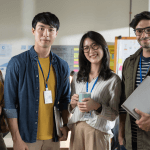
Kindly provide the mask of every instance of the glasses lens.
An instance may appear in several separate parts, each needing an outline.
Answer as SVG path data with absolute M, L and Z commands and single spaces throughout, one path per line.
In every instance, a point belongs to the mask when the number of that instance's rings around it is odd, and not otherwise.
M 98 46 L 95 42 L 93 45 L 92 43 L 92 47 L 95 51 L 96 50 L 99 48 L 99 44 Z
M 150 34 L 150 28 L 146 28 L 145 31 L 147 34 Z
M 83 47 L 83 50 L 85 53 L 89 51 L 89 47 L 88 46 L 84 46 L 86 47 Z
M 136 35 L 138 36 L 142 34 L 143 30 L 144 29 L 136 29 L 135 32 Z

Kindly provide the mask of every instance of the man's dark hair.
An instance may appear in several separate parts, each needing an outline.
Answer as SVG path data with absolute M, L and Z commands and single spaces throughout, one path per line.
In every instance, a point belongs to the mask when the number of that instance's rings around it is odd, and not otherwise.
M 130 24 L 129 23 L 130 27 L 132 27 L 134 29 L 135 29 L 138 23 L 142 20 L 150 20 L 150 12 L 148 11 L 144 11 L 140 13 L 134 16 L 134 17 Z
M 38 22 L 41 22 L 42 23 L 50 26 L 56 28 L 57 32 L 58 31 L 60 24 L 59 19 L 53 14 L 49 12 L 43 12 L 38 14 L 33 18 L 32 23 L 32 27 L 35 29 Z
M 92 40 L 97 44 L 101 46 L 104 54 L 103 55 L 102 61 L 101 64 L 101 68 L 99 68 L 100 73 L 99 76 L 100 77 L 101 77 L 105 80 L 106 80 L 111 77 L 112 73 L 112 72 L 109 66 L 110 58 L 108 47 L 106 42 L 102 35 L 97 32 L 93 31 L 90 31 L 83 35 L 83 37 L 81 39 L 79 47 L 79 71 L 77 75 L 77 81 L 80 82 L 87 82 L 87 79 L 89 75 L 91 68 L 91 64 L 87 59 L 84 54 L 83 49 L 83 45 L 84 41 L 86 38 L 90 38 Z

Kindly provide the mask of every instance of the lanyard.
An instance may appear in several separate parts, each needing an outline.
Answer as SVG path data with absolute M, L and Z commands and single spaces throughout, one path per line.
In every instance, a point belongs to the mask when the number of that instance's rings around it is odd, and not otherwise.
M 48 84 L 47 86 L 48 82 L 48 81 L 50 73 L 51 61 L 51 54 L 50 57 L 50 64 L 49 71 L 46 81 L 45 79 L 43 71 L 40 63 L 38 59 L 38 63 L 40 67 L 44 80 L 45 84 L 45 87 L 48 88 Z
M 90 93 L 92 93 L 93 90 L 98 80 L 98 77 L 97 77 L 95 82 L 94 83 Z M 88 91 L 88 80 L 87 78 L 86 90 L 87 93 Z
M 142 83 L 142 73 L 141 64 L 142 58 L 142 54 L 141 52 L 139 64 L 140 68 L 140 80 Z M 150 64 L 149 66 L 146 73 L 146 75 L 150 67 Z

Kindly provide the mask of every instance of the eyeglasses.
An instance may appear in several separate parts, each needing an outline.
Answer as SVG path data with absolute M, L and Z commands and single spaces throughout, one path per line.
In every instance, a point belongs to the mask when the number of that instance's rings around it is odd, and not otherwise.
M 85 52 L 83 53 L 88 53 L 90 50 L 91 47 L 93 50 L 97 50 L 100 46 L 95 43 L 91 44 L 93 45 L 87 46 L 85 46 L 81 49 Z
M 147 28 L 140 28 L 134 29 L 135 35 L 138 36 L 142 35 L 143 31 L 147 34 L 150 34 L 150 27 L 145 27 Z

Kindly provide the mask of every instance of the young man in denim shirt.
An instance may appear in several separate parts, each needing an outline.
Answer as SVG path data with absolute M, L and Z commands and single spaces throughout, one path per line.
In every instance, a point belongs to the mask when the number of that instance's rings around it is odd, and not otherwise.
M 68 133 L 68 129 L 66 125 L 68 121 L 68 113 L 67 108 L 70 101 L 69 69 L 67 62 L 66 62 L 60 58 L 55 54 L 51 52 L 51 47 L 54 41 L 57 36 L 59 27 L 59 21 L 57 17 L 53 14 L 49 12 L 44 12 L 36 15 L 32 22 L 32 32 L 35 37 L 35 45 L 29 50 L 25 52 L 13 57 L 8 64 L 6 73 L 5 82 L 4 96 L 5 102 L 5 106 L 4 110 L 8 120 L 9 127 L 11 132 L 14 145 L 13 146 L 14 150 L 34 150 L 32 149 L 41 150 L 49 149 L 54 150 L 59 150 L 60 146 L 58 141 L 62 141 L 67 139 Z M 54 116 L 54 106 L 58 107 L 62 114 L 64 126 L 61 130 L 63 135 L 60 139 L 57 135 Z

